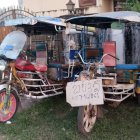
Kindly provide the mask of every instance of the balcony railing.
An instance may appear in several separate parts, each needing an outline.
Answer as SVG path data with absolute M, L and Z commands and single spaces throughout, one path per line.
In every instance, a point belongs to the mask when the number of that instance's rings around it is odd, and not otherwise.
M 53 10 L 47 11 L 43 11 L 35 12 L 36 16 L 43 16 L 47 15 L 48 16 L 49 15 L 55 17 L 68 18 L 74 16 L 80 15 L 84 15 L 85 13 L 86 8 L 76 8 L 72 11 L 70 11 L 67 9 Z

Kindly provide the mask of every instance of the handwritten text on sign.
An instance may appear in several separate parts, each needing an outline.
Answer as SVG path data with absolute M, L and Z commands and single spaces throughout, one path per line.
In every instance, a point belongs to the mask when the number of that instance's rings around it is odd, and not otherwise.
M 83 106 L 91 104 L 92 105 L 97 105 L 102 104 L 104 103 L 103 98 L 104 94 L 103 96 L 102 80 L 100 79 L 95 79 L 91 80 L 80 81 L 72 82 L 68 82 L 66 88 L 66 99 L 69 104 L 74 107 L 75 106 Z

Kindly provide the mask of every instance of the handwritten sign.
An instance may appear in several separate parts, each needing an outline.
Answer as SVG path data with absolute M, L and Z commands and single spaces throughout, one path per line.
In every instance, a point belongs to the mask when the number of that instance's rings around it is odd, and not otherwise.
M 79 81 L 73 82 L 68 82 L 66 88 L 66 100 L 70 105 L 74 107 L 79 106 L 83 106 L 91 104 L 92 105 L 96 105 L 103 104 L 104 102 L 103 98 L 104 98 L 103 90 L 102 85 L 102 80 L 100 79 L 94 79 L 92 80 Z

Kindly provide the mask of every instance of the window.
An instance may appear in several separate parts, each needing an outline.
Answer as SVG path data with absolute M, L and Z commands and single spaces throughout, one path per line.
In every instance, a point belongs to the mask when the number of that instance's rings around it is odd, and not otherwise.
M 79 0 L 79 7 L 83 7 L 88 6 L 96 5 L 96 0 Z

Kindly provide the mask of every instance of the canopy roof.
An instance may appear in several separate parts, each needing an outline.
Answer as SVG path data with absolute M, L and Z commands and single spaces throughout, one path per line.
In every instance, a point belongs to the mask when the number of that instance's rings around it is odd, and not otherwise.
M 86 26 L 90 26 L 102 28 L 108 28 L 110 27 L 112 22 L 120 21 L 123 22 L 131 22 L 140 23 L 140 14 L 139 12 L 129 11 L 119 11 L 115 12 L 108 12 L 96 14 L 93 15 L 81 16 L 74 17 L 66 20 L 66 22 L 69 22 L 73 24 L 81 25 Z
M 26 30 L 24 31 L 30 32 L 34 32 L 34 34 L 39 34 L 39 33 L 43 34 L 43 33 L 47 34 L 45 33 L 50 33 L 54 34 L 58 31 L 57 30 L 65 28 L 65 25 L 60 18 L 55 18 L 48 16 L 42 16 L 40 17 L 28 17 L 13 19 L 3 20 L 5 21 L 0 22 L 0 26 L 13 26 L 22 27 Z

